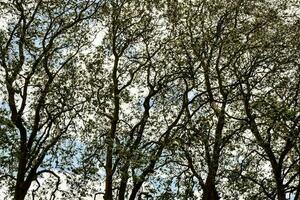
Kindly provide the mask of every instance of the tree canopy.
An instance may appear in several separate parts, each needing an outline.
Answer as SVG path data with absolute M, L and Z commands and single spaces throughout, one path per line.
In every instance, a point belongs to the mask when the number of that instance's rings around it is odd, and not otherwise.
M 95 199 L 114 200 L 157 199 L 161 200 L 178 199 L 190 200 L 253 199 L 300 200 L 300 3 L 295 0 L 228 0 L 151 1 L 125 0 L 8 0 L 0 2 L 0 190 L 0 198 L 17 200 L 32 199 Z

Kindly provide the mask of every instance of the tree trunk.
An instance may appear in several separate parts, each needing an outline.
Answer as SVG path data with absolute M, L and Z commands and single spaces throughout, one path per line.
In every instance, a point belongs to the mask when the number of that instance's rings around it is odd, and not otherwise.
M 277 196 L 278 200 L 286 200 L 285 193 L 282 181 L 280 180 L 275 181 L 277 182 Z
M 122 180 L 120 185 L 119 194 L 119 200 L 124 200 L 125 199 L 125 195 L 127 186 L 127 180 L 129 179 L 124 179 L 126 180 Z
M 129 166 L 129 162 L 128 160 L 124 167 L 121 168 L 122 176 L 120 185 L 119 190 L 119 200 L 125 200 L 125 195 L 127 187 L 128 177 L 129 179 L 128 170 Z
M 24 200 L 30 186 L 30 183 L 26 183 L 24 182 L 18 183 L 17 181 L 15 188 L 14 200 Z
M 135 184 L 134 185 L 133 190 L 132 188 L 131 194 L 129 200 L 133 200 L 137 198 L 136 197 L 138 193 L 138 192 L 141 187 L 143 183 L 143 180 L 142 182 L 138 182 Z
M 22 121 L 19 116 L 16 120 L 12 119 L 14 121 L 20 132 L 20 146 L 18 160 L 18 169 L 16 183 L 14 187 L 15 191 L 14 196 L 14 200 L 24 200 L 29 188 L 31 184 L 31 181 L 26 181 L 25 176 L 26 172 L 26 168 L 28 160 L 28 156 L 26 140 L 27 134 L 26 130 L 22 123 Z
M 283 191 L 281 187 L 280 189 L 278 186 L 277 191 L 278 200 L 286 200 L 285 195 L 284 189 Z
M 112 167 L 112 148 L 109 143 L 107 148 L 107 152 L 106 165 L 106 172 L 105 189 L 104 200 L 111 200 L 113 199 L 112 194 L 112 174 L 113 176 Z
M 202 200 L 219 200 L 218 192 L 217 191 L 215 185 L 211 180 L 207 180 L 204 186 L 203 191 L 203 195 Z
M 277 196 L 278 200 L 286 200 L 284 187 L 283 182 L 281 175 L 282 169 L 276 162 L 274 162 L 275 164 L 272 163 L 273 171 L 275 177 L 277 190 L 276 193 L 277 191 Z

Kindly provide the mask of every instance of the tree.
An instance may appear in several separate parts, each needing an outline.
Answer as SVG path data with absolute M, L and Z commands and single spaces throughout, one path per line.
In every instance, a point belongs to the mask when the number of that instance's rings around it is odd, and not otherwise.
M 244 71 L 237 71 L 239 77 L 241 94 L 248 125 L 255 139 L 255 144 L 261 148 L 261 152 L 257 152 L 257 156 L 262 156 L 265 162 L 269 162 L 269 166 L 272 170 L 273 180 L 267 179 L 266 183 L 260 180 L 256 180 L 263 188 L 265 193 L 268 198 L 283 200 L 289 196 L 294 195 L 296 200 L 299 196 L 299 183 L 295 180 L 299 179 L 299 172 L 298 167 L 299 157 L 295 155 L 298 154 L 299 126 L 299 108 L 298 104 L 299 94 L 299 80 L 298 53 L 294 51 L 294 47 L 297 36 L 292 33 L 286 38 L 286 32 L 280 32 L 285 29 L 282 27 L 288 27 L 293 30 L 294 24 L 290 25 L 283 21 L 278 21 L 273 24 L 269 23 L 264 26 L 264 33 L 271 39 L 266 42 L 258 41 L 257 43 L 265 47 L 258 50 L 249 51 L 249 57 L 245 58 Z M 267 32 L 267 28 L 272 30 L 276 29 L 277 31 L 271 32 Z M 275 183 L 267 185 L 271 181 Z
M 183 108 L 187 105 L 186 99 L 187 89 L 179 84 L 181 77 L 178 71 L 172 71 L 172 65 L 168 65 L 165 54 L 170 38 L 160 39 L 163 30 L 155 30 L 158 19 L 152 15 L 151 11 L 156 12 L 154 7 L 153 11 L 149 2 L 143 3 L 136 1 L 113 1 L 108 5 L 107 22 L 108 32 L 100 49 L 100 55 L 93 60 L 89 65 L 91 72 L 91 87 L 95 96 L 93 97 L 95 118 L 103 120 L 101 123 L 110 125 L 93 128 L 96 132 L 93 152 L 99 152 L 88 156 L 97 157 L 106 172 L 104 199 L 133 199 L 137 198 L 140 188 L 154 170 L 167 143 L 183 112 Z M 102 80 L 101 85 L 94 84 Z M 173 103 L 169 103 L 167 99 L 172 99 Z M 163 124 L 158 120 L 164 120 Z M 92 122 L 94 126 L 98 122 Z M 105 153 L 107 157 L 101 157 Z M 179 94 L 174 96 L 174 92 Z M 115 187 L 117 192 L 113 192 Z
M 178 2 L 175 7 L 181 11 L 177 17 L 170 18 L 179 40 L 177 47 L 180 56 L 175 58 L 180 63 L 184 66 L 194 79 L 191 83 L 193 86 L 190 96 L 193 102 L 186 110 L 185 117 L 186 122 L 182 127 L 184 128 L 178 134 L 175 147 L 182 150 L 181 164 L 186 169 L 190 170 L 193 175 L 187 175 L 197 179 L 198 191 L 202 191 L 202 199 L 219 199 L 221 196 L 217 190 L 217 185 L 224 181 L 227 175 L 224 172 L 224 165 L 228 165 L 229 156 L 228 149 L 236 136 L 243 127 L 238 121 L 231 116 L 233 111 L 232 108 L 237 99 L 237 80 L 233 78 L 232 65 L 234 65 L 234 60 L 238 58 L 238 54 L 232 53 L 237 50 L 233 48 L 234 37 L 239 37 L 238 29 L 240 29 L 238 22 L 239 18 L 245 12 L 243 2 L 220 2 L 216 4 L 213 2 L 184 2 L 180 4 Z M 180 30 L 188 30 L 186 33 Z
M 277 1 L 243 1 L 194 1 L 148 1 L 126 0 L 99 1 L 95 0 L 81 1 L 13 1 L 1 3 L 0 12 L 5 26 L 0 32 L 0 85 L 1 104 L 0 109 L 0 174 L 1 189 L 9 189 L 15 200 L 27 198 L 53 199 L 96 198 L 102 194 L 105 200 L 120 199 L 206 199 L 298 199 L 300 194 L 299 151 L 300 110 L 299 103 L 300 70 L 299 65 L 299 3 L 293 0 Z M 69 191 L 64 191 L 63 187 L 67 187 Z
M 7 16 L 8 29 L 1 31 L 0 47 L 1 57 L 1 86 L 7 90 L 2 92 L 4 107 L 9 113 L 9 119 L 6 115 L 2 116 L 14 127 L 12 132 L 7 131 L 7 135 L 13 135 L 8 146 L 8 155 L 14 158 L 8 164 L 10 169 L 6 175 L 6 170 L 1 172 L 13 182 L 14 200 L 24 199 L 33 181 L 38 181 L 38 177 L 45 173 L 50 173 L 57 177 L 50 167 L 53 163 L 47 166 L 45 161 L 47 157 L 56 155 L 49 155 L 50 151 L 61 141 L 66 139 L 67 133 L 74 125 L 74 121 L 84 101 L 76 89 L 80 86 L 80 75 L 75 64 L 78 52 L 90 42 L 88 37 L 92 17 L 96 14 L 101 5 L 99 1 L 70 1 L 66 2 L 54 1 L 12 1 L 1 4 L 1 13 Z
M 299 157 L 294 156 L 298 150 L 297 143 L 299 139 L 299 123 L 298 114 L 299 112 L 297 103 L 299 82 L 298 79 L 298 54 L 295 50 L 295 46 L 298 42 L 295 30 L 298 22 L 281 8 L 282 4 L 278 7 L 270 7 L 264 10 L 265 14 L 257 19 L 256 24 L 251 34 L 247 39 L 246 43 L 251 44 L 251 48 L 244 49 L 239 62 L 240 67 L 235 67 L 236 76 L 239 83 L 240 93 L 245 115 L 245 121 L 248 125 L 248 129 L 252 132 L 253 137 L 249 136 L 249 132 L 245 132 L 245 137 L 251 140 L 244 145 L 254 145 L 245 157 L 245 162 L 242 162 L 239 174 L 244 180 L 249 180 L 259 186 L 265 198 L 278 199 L 295 198 L 299 198 L 299 185 L 296 180 L 300 177 L 297 167 L 296 167 Z M 252 156 L 260 157 L 257 163 L 259 167 L 249 165 L 249 158 L 253 158 Z M 272 178 L 266 177 L 267 172 L 271 172 Z M 290 30 L 287 37 L 285 30 Z M 288 85 L 287 79 L 291 81 Z M 269 170 L 264 170 L 265 166 Z M 248 166 L 244 164 L 248 162 Z

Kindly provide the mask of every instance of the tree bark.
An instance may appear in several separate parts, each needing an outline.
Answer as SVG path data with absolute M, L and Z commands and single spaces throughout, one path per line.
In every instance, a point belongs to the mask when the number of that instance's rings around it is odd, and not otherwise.
M 106 172 L 105 189 L 104 200 L 112 200 L 112 174 L 113 176 L 112 167 L 112 149 L 109 145 L 107 148 L 106 166 Z
M 107 137 L 107 144 L 106 165 L 106 172 L 105 189 L 104 200 L 112 200 L 113 198 L 112 190 L 113 190 L 112 186 L 113 182 L 113 156 L 114 142 L 116 134 L 118 121 L 119 119 L 120 99 L 119 94 L 120 92 L 118 88 L 118 81 L 117 72 L 119 60 L 119 58 L 118 54 L 117 54 L 114 49 L 114 54 L 115 58 L 114 63 L 112 74 L 113 88 L 113 102 L 114 104 L 113 117 L 111 121 L 111 129 Z
M 138 193 L 138 192 L 142 185 L 144 181 L 140 181 L 142 182 L 137 182 L 134 186 L 131 192 L 131 194 L 129 200 L 134 200 L 136 197 Z
M 202 200 L 218 200 L 220 199 L 217 191 L 215 185 L 212 180 L 208 179 L 205 184 L 203 189 L 203 193 Z
M 277 196 L 278 200 L 286 200 L 285 193 L 285 192 L 282 179 L 280 174 L 281 170 L 276 172 L 275 171 L 275 175 L 277 190 Z
M 32 182 L 27 183 L 23 181 L 21 182 L 19 182 L 17 181 L 15 188 L 14 200 L 24 200 L 30 186 L 30 183 Z
M 285 196 L 285 192 L 284 192 L 283 188 L 277 186 L 277 192 L 278 200 L 286 200 Z
M 120 185 L 119 190 L 119 200 L 125 200 L 125 195 L 127 188 L 127 184 L 129 177 L 128 171 L 129 165 L 129 160 L 127 160 L 125 166 L 121 168 L 121 170 L 122 176 Z

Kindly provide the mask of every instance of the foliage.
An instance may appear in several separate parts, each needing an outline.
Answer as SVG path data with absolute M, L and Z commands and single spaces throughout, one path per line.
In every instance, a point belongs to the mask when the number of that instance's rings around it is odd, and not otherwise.
M 71 199 L 98 198 L 102 195 L 105 200 L 120 199 L 201 199 L 206 200 L 229 199 L 298 199 L 300 195 L 300 122 L 299 13 L 299 2 L 291 0 L 277 1 L 259 0 L 217 1 L 171 1 L 103 0 L 25 1 L 1 1 L 0 8 L 2 27 L 0 31 L 0 182 L 7 198 L 20 199 Z

